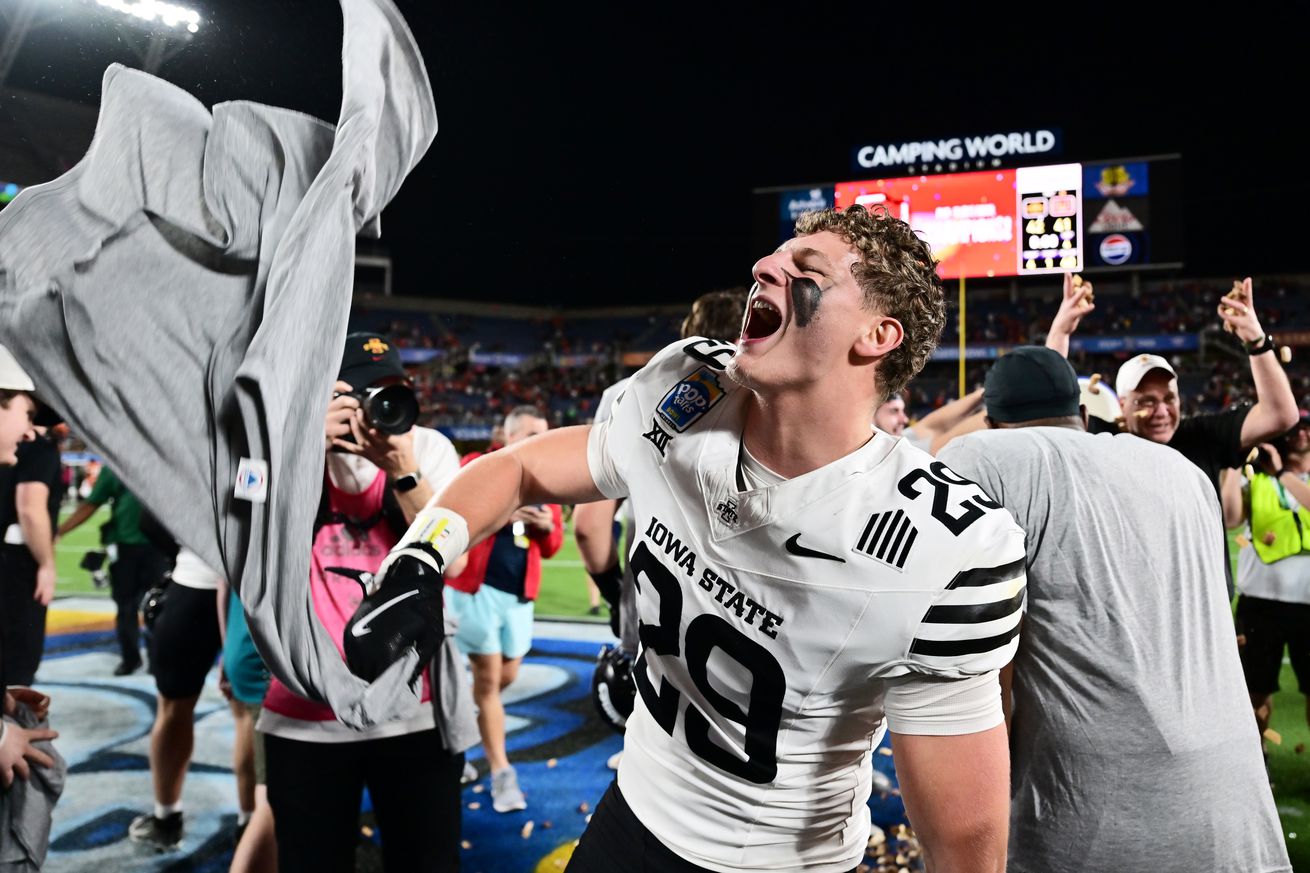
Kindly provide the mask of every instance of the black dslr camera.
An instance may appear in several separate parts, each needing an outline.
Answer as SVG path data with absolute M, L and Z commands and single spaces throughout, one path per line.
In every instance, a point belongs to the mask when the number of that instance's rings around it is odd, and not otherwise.
M 418 398 L 406 375 L 399 352 L 389 338 L 382 334 L 364 333 L 350 333 L 347 337 L 338 379 L 353 387 L 348 395 L 355 398 L 364 412 L 365 426 L 391 436 L 407 433 L 417 422 L 420 412 Z M 347 433 L 342 439 L 353 441 L 351 434 Z
M 420 409 L 416 393 L 405 379 L 388 378 L 351 392 L 347 396 L 355 397 L 364 413 L 366 426 L 389 435 L 398 435 L 406 433 L 413 428 L 419 417 Z M 352 436 L 348 434 L 342 439 L 351 440 Z M 333 398 L 340 397 L 342 393 L 335 393 Z

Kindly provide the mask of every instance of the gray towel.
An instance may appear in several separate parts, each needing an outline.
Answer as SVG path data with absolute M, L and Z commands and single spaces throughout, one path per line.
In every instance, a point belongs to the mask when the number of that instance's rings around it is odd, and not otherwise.
M 436 120 L 427 73 L 410 33 L 390 0 L 339 0 L 344 14 L 344 98 L 336 127 L 288 110 L 242 102 L 217 104 L 212 113 L 186 92 L 145 74 L 114 65 L 106 71 L 98 129 L 85 159 L 58 180 L 24 190 L 0 215 L 0 337 L 31 375 L 40 393 L 183 543 L 238 584 L 254 641 L 270 670 L 296 693 L 327 702 L 346 724 L 366 726 L 412 713 L 419 700 L 405 680 L 414 667 L 412 655 L 369 686 L 348 672 L 338 650 L 314 615 L 308 587 L 311 533 L 323 474 L 322 421 L 342 353 L 352 287 L 355 236 L 370 229 L 435 136 Z M 267 489 L 264 503 L 234 498 L 239 471 L 248 490 Z
M 44 863 L 48 848 L 53 810 L 63 791 L 67 773 L 67 764 L 48 740 L 33 744 L 54 760 L 52 767 L 31 766 L 29 780 L 16 778 L 8 790 L 0 788 L 0 873 L 16 873 L 39 870 Z M 49 727 L 48 720 L 39 720 L 25 704 L 19 703 L 16 713 L 6 720 L 25 729 Z

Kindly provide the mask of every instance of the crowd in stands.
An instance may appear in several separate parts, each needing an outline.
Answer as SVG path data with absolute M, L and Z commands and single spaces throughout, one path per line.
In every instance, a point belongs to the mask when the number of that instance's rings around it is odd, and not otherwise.
M 678 336 L 678 313 L 666 311 L 565 316 L 557 312 L 486 314 L 395 310 L 378 304 L 356 310 L 351 326 L 389 333 L 402 348 L 435 352 L 411 368 L 422 403 L 425 425 L 447 429 L 474 426 L 487 428 L 513 406 L 531 404 L 549 412 L 552 427 L 583 423 L 592 419 L 601 391 Z M 1084 336 L 1196 336 L 1201 347 L 1167 354 L 1178 371 L 1185 405 L 1192 411 L 1216 411 L 1251 398 L 1244 357 L 1233 340 L 1217 328 L 1213 299 L 1223 280 L 1164 280 L 1143 282 L 1136 290 L 1104 280 L 1098 282 L 1097 306 L 1079 332 Z M 1049 288 L 993 285 L 970 289 L 967 314 L 967 344 L 1002 347 L 1041 341 L 1055 308 Z M 1310 277 L 1278 277 L 1256 281 L 1264 323 L 1274 332 L 1310 329 L 1310 312 L 1295 304 L 1310 290 Z M 919 418 L 959 395 L 958 362 L 936 358 L 905 393 L 910 417 Z M 1134 352 L 1090 353 L 1075 351 L 1071 355 L 1079 372 L 1112 374 Z M 1310 409 L 1310 368 L 1295 357 L 1287 369 L 1300 405 Z M 969 361 L 965 382 L 970 387 L 980 386 L 991 357 Z M 957 320 L 951 316 L 941 342 L 945 351 L 958 345 Z
M 549 413 L 553 427 L 590 422 L 602 390 L 626 373 L 620 362 L 623 352 L 633 350 L 655 351 L 677 338 L 678 316 L 658 312 L 570 318 L 557 314 L 514 317 L 501 315 L 435 314 L 372 308 L 355 311 L 351 328 L 377 330 L 390 335 L 401 348 L 437 352 L 410 369 L 424 410 L 423 424 L 433 427 L 488 426 L 517 405 L 533 405 Z

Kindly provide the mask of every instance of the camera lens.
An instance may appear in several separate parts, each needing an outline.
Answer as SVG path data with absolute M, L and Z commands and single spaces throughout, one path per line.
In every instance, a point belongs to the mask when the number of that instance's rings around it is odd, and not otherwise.
M 380 431 L 393 435 L 407 433 L 415 424 L 419 415 L 418 399 L 412 389 L 403 384 L 395 384 L 371 390 L 364 406 L 365 412 L 370 425 Z

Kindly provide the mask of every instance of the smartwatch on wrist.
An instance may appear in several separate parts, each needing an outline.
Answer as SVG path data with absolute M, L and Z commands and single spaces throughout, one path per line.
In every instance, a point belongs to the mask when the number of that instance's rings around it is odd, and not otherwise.
M 422 479 L 422 474 L 421 470 L 416 470 L 395 479 L 392 486 L 397 493 L 406 493 L 416 488 Z
M 1243 345 L 1248 355 L 1253 356 L 1274 350 L 1275 341 L 1272 335 L 1267 334 L 1254 342 L 1243 342 Z

